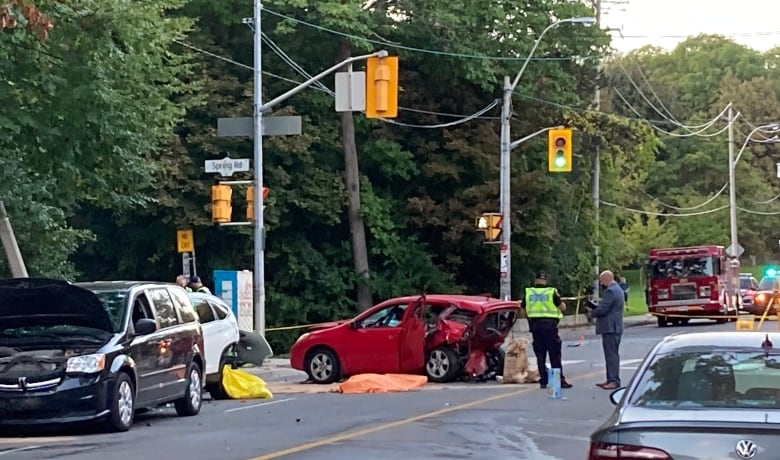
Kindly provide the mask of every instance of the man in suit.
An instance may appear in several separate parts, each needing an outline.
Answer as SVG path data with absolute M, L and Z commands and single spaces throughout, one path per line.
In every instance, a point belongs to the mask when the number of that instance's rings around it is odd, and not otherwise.
M 625 304 L 624 291 L 616 281 L 612 272 L 607 270 L 601 273 L 599 277 L 600 284 L 604 290 L 601 300 L 597 306 L 591 311 L 591 316 L 596 319 L 595 333 L 601 336 L 606 369 L 606 381 L 596 385 L 606 390 L 614 390 L 621 386 L 619 374 L 620 364 L 619 347 L 623 330 L 623 312 Z

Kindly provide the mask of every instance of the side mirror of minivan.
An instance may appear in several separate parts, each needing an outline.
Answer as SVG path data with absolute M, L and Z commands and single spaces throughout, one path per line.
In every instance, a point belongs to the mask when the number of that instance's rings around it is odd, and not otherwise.
M 620 402 L 626 390 L 624 386 L 613 391 L 610 395 L 610 400 L 614 405 L 618 405 Z
M 157 324 L 155 320 L 145 318 L 143 319 L 139 319 L 134 325 L 136 335 L 147 335 L 153 333 L 157 330 Z

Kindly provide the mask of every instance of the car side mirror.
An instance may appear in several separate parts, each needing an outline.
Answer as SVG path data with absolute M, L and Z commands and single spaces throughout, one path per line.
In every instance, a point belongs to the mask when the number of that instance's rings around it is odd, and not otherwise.
M 613 391 L 610 395 L 610 400 L 614 405 L 618 405 L 620 402 L 626 390 L 624 386 Z
M 358 325 L 356 321 L 350 321 L 349 325 L 350 329 L 358 329 Z
M 134 325 L 136 335 L 147 335 L 153 333 L 157 330 L 157 324 L 155 320 L 145 318 L 137 321 Z

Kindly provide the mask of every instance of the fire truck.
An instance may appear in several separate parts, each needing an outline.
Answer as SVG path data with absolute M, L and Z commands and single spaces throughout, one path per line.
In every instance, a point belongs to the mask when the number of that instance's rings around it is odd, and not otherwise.
M 656 316 L 659 328 L 670 324 L 677 325 L 685 325 L 693 318 L 713 319 L 718 323 L 724 323 L 730 319 L 735 322 L 738 310 L 739 265 L 737 261 L 730 260 L 722 246 L 706 245 L 690 247 L 652 249 L 649 254 L 649 260 L 645 271 L 647 282 L 647 300 L 649 313 Z M 731 286 L 736 287 L 733 291 L 738 294 L 733 296 Z

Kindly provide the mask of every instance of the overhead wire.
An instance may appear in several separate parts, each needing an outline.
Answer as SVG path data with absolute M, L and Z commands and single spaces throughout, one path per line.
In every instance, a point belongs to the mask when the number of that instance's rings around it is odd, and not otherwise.
M 386 40 L 381 40 L 373 39 L 339 31 L 280 13 L 265 7 L 262 11 L 274 16 L 291 21 L 298 24 L 335 35 L 377 45 L 419 53 L 458 58 L 500 61 L 525 61 L 530 58 L 524 57 L 494 56 L 462 53 L 457 53 L 414 47 L 391 42 Z M 600 59 L 604 57 L 600 55 L 592 56 L 578 56 L 550 57 L 531 57 L 530 61 L 574 61 L 594 59 Z

